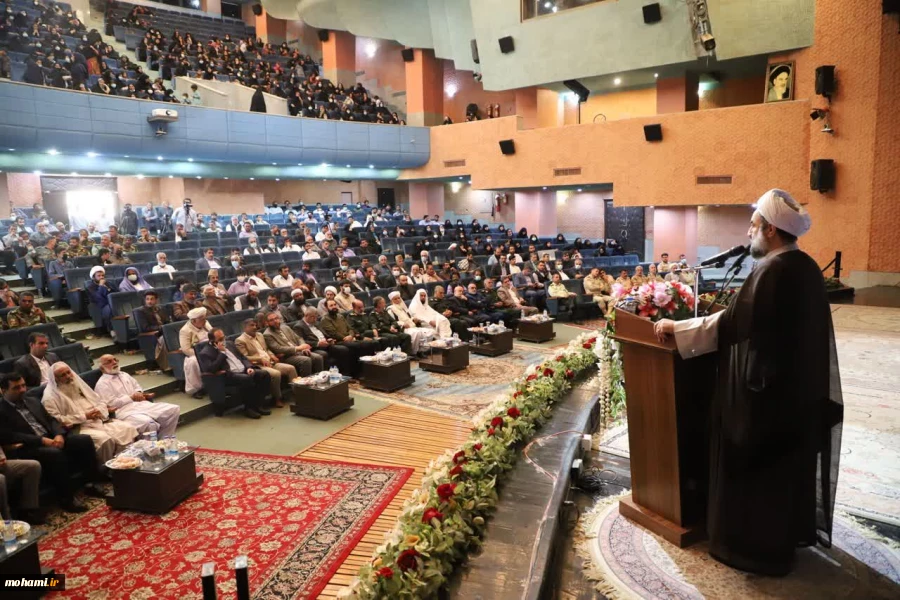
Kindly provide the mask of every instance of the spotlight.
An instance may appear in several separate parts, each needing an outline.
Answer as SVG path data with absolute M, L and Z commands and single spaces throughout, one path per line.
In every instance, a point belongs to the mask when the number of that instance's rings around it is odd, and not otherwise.
M 195 160 L 192 158 L 188 158 L 188 160 L 187 158 L 188 162 L 192 162 Z
M 91 152 L 93 151 L 89 152 L 88 151 L 87 156 L 90 158 L 95 158 L 99 155 L 95 152 Z
M 620 85 L 622 80 L 618 77 L 613 80 L 614 85 L 618 86 Z
M 56 155 L 60 153 L 55 149 L 55 148 L 51 148 L 46 152 L 50 155 Z
M 280 178 L 275 178 L 275 181 L 278 182 L 280 181 Z
M 713 35 L 709 33 L 704 33 L 700 35 L 700 41 L 704 49 L 710 52 L 716 49 L 716 41 Z
M 657 79 L 659 78 L 659 74 L 658 73 L 654 73 L 654 78 Z
M 371 164 L 369 165 L 368 166 L 369 169 L 374 169 L 374 165 Z
M 157 156 L 156 159 L 158 161 L 162 161 L 163 159 L 163 157 L 161 156 Z

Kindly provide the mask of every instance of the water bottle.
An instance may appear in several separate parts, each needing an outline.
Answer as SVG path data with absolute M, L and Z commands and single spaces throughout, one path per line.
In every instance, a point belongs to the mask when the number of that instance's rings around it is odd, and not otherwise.
M 499 322 L 499 326 L 501 331 L 505 331 L 506 330 L 505 325 L 503 320 L 500 320 Z
M 522 307 L 521 313 L 520 320 L 525 320 L 526 315 L 526 311 Z
M 16 544 L 17 537 L 15 531 L 12 521 L 5 521 L 3 524 L 2 536 L 4 544 L 8 549 Z
M 149 439 L 152 443 L 156 444 L 158 440 L 158 435 L 156 430 L 149 432 Z
M 452 337 L 454 346 L 459 346 L 460 342 L 459 334 L 455 332 Z
M 173 436 L 167 436 L 165 439 L 165 452 L 166 458 L 172 459 L 178 457 L 178 446 L 177 439 Z
M 329 371 L 329 379 L 331 384 L 337 384 L 340 380 L 340 374 L 334 365 Z
M 545 309 L 543 312 L 543 318 L 545 321 L 550 319 L 549 318 L 548 311 Z

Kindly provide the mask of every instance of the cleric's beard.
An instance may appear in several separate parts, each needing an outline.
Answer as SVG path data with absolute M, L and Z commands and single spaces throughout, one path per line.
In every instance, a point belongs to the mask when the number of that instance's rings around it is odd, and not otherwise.
M 751 239 L 750 244 L 750 254 L 752 258 L 759 259 L 763 257 L 768 253 L 767 242 L 765 238 L 758 230 Z

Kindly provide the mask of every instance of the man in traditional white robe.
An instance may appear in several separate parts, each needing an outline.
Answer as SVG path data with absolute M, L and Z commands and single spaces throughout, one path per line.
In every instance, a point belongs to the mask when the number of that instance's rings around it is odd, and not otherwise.
M 95 390 L 108 409 L 114 410 L 117 418 L 135 427 L 139 433 L 157 432 L 159 438 L 174 435 L 180 412 L 179 405 L 161 402 L 150 402 L 155 394 L 145 394 L 141 386 L 130 374 L 122 372 L 115 356 L 107 354 L 100 357 L 100 367 L 103 374 L 95 385 Z
M 68 429 L 73 429 L 92 438 L 99 462 L 104 463 L 136 439 L 138 432 L 132 425 L 115 419 L 110 419 L 106 405 L 99 397 L 67 364 L 60 362 L 53 365 L 52 376 L 49 380 L 43 394 L 42 403 L 48 413 Z
M 179 333 L 180 349 L 186 357 L 184 364 L 185 386 L 185 393 L 199 397 L 203 386 L 202 377 L 197 359 L 195 355 L 194 346 L 199 343 L 208 340 L 208 334 L 212 327 L 207 321 L 207 309 L 203 307 L 197 307 L 188 312 L 189 322 L 183 326 Z
M 396 291 L 392 291 L 388 295 L 390 302 L 387 310 L 398 322 L 403 329 L 403 332 L 411 336 L 411 349 L 413 354 L 417 354 L 424 350 L 423 345 L 435 337 L 436 333 L 434 329 L 427 327 L 420 326 L 416 321 L 403 301 L 400 292 Z
M 447 338 L 452 337 L 452 332 L 449 320 L 443 315 L 439 313 L 430 306 L 428 302 L 427 294 L 425 290 L 419 290 L 410 302 L 408 306 L 411 316 L 437 331 L 438 335 L 443 338 Z

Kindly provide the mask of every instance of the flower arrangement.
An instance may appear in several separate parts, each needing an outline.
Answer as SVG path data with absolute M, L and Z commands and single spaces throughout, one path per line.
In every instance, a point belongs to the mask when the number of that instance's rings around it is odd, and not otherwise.
M 730 288 L 718 298 L 717 304 L 724 306 L 728 306 L 737 295 L 738 289 Z M 708 304 L 716 301 L 717 293 L 704 293 L 699 296 L 700 302 Z
M 498 501 L 497 483 L 513 466 L 518 456 L 519 448 L 550 417 L 554 403 L 560 399 L 575 377 L 593 366 L 598 359 L 597 347 L 608 342 L 605 332 L 584 333 L 574 340 L 560 353 L 538 365 L 529 366 L 520 380 L 512 385 L 508 395 L 499 398 L 473 418 L 471 438 L 454 452 L 449 451 L 429 464 L 421 486 L 405 503 L 397 522 L 383 544 L 376 548 L 371 564 L 362 567 L 353 583 L 339 593 L 341 597 L 359 599 L 390 598 L 426 598 L 435 596 L 455 567 L 474 549 L 480 546 L 488 518 Z
M 674 281 L 664 281 L 662 282 L 648 282 L 631 291 L 625 290 L 622 286 L 614 287 L 613 291 L 614 297 L 619 298 L 630 295 L 637 302 L 637 315 L 655 321 L 665 318 L 680 320 L 692 317 L 694 306 L 696 300 L 690 287 L 680 282 Z

